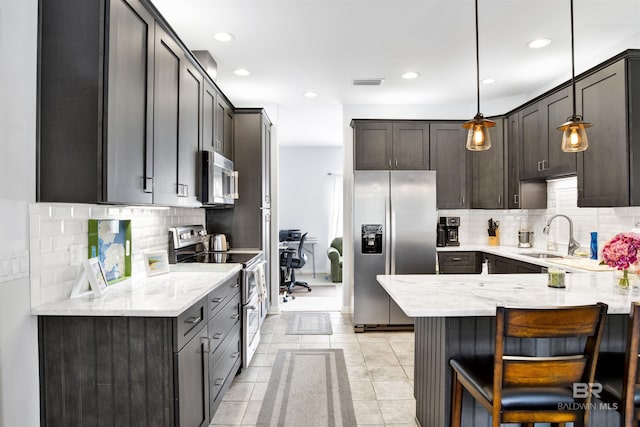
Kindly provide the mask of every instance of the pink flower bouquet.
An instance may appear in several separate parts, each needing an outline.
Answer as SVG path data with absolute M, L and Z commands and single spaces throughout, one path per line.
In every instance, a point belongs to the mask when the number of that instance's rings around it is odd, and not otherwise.
M 629 288 L 629 282 L 627 269 L 631 266 L 636 264 L 638 260 L 638 252 L 640 249 L 640 235 L 633 233 L 619 233 L 612 239 L 605 244 L 602 250 L 603 262 L 609 266 L 623 271 L 623 276 L 619 281 L 619 286 L 625 288 Z

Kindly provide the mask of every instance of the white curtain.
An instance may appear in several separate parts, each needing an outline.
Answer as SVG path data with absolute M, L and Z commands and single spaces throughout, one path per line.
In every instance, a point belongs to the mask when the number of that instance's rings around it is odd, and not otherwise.
M 330 173 L 331 184 L 330 205 L 330 217 L 328 243 L 331 243 L 334 238 L 339 237 L 343 237 L 343 174 Z

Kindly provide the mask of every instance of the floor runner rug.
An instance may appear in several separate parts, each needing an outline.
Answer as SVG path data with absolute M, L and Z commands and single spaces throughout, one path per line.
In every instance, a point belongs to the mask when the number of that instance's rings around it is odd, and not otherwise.
M 322 426 L 351 427 L 356 425 L 355 416 L 344 356 L 342 349 L 305 349 L 301 350 L 281 349 L 277 353 L 272 372 L 258 418 L 257 426 L 269 426 L 304 427 Z
M 327 312 L 291 312 L 289 315 L 286 334 L 289 335 L 332 335 L 332 330 L 330 316 Z

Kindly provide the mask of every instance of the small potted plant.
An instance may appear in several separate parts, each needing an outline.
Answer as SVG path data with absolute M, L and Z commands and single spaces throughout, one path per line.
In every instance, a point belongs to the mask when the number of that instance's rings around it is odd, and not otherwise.
M 636 265 L 638 258 L 638 250 L 640 250 L 640 235 L 635 233 L 619 233 L 604 245 L 602 251 L 603 263 L 622 272 L 622 276 L 618 280 L 618 286 L 627 290 L 630 286 L 628 271 L 631 266 Z

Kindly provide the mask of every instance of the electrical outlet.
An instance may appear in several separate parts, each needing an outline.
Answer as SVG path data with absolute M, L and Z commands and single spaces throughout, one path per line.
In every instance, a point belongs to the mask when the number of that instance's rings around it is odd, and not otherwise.
M 80 265 L 82 261 L 81 252 L 81 246 L 78 244 L 73 244 L 69 246 L 69 266 L 76 266 Z

